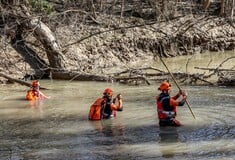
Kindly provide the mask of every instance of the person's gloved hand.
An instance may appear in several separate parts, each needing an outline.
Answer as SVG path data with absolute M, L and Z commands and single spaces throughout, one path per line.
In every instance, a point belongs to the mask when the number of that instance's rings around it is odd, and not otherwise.
M 119 94 L 113 99 L 113 103 L 117 102 L 116 101 L 117 98 L 119 100 L 122 99 L 122 96 L 123 95 Z
M 122 95 L 120 94 L 119 94 L 115 97 L 119 100 L 122 99 Z
M 182 95 L 187 97 L 187 95 L 188 95 L 186 91 L 182 91 Z
M 118 108 L 117 111 L 123 111 L 123 106 L 122 108 Z
M 186 91 L 182 91 L 182 95 L 184 100 L 186 100 L 187 96 L 187 92 Z
M 122 98 L 122 95 L 120 94 L 119 94 L 115 97 L 119 100 L 123 99 Z M 121 109 L 120 107 L 117 111 L 123 111 L 123 105 Z
M 183 90 L 179 90 L 178 94 L 183 96 L 187 96 L 187 92 Z
M 114 98 L 112 102 L 113 103 L 115 104 L 116 100 L 116 98 Z

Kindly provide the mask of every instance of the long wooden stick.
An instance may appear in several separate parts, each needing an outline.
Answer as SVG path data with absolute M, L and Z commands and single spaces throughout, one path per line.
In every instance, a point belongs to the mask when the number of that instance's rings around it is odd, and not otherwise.
M 179 90 L 181 90 L 181 88 L 175 79 L 173 75 L 169 69 L 166 64 L 160 56 L 159 57 L 161 61 L 168 71 L 170 75 L 175 83 Z M 191 113 L 194 118 L 195 120 L 196 118 L 192 110 L 188 101 L 187 100 L 186 98 L 186 103 Z

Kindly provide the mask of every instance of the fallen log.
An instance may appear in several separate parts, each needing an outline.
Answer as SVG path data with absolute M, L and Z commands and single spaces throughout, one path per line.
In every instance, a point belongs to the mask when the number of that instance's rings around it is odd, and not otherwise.
M 53 79 L 68 80 L 73 81 L 71 80 L 87 81 L 109 81 L 110 79 L 111 78 L 107 76 L 91 74 L 78 72 L 66 71 L 53 71 L 52 76 L 51 78 Z
M 151 84 L 147 78 L 143 76 L 136 76 L 134 77 L 122 77 L 114 78 L 115 80 L 120 82 L 121 81 L 125 81 L 126 82 L 130 80 L 133 81 L 137 81 L 135 82 L 142 80 L 144 80 L 148 85 L 152 85 Z
M 145 71 L 149 70 L 158 71 L 160 73 L 164 74 L 165 72 L 157 68 L 151 66 L 149 67 L 139 68 L 135 69 L 137 68 L 132 68 L 125 70 L 121 72 L 116 73 L 112 74 L 115 76 L 119 76 L 123 74 L 129 74 L 131 75 L 138 74 L 136 75 L 141 74 L 149 74 L 147 73 L 143 73 L 144 69 Z
M 133 83 L 133 80 L 136 84 L 140 84 L 140 81 L 144 81 L 143 80 L 149 85 L 151 85 L 150 81 L 162 81 L 168 79 L 169 79 L 169 73 L 163 71 L 159 69 L 152 67 L 144 67 L 146 68 L 130 69 L 117 73 L 113 74 L 114 76 L 114 80 L 119 81 L 117 82 Z M 198 80 L 199 81 L 206 83 L 210 85 L 214 85 L 215 84 L 211 82 L 206 80 L 208 78 L 203 74 L 194 74 L 178 72 L 174 72 L 172 73 L 176 79 L 181 80 L 181 82 L 185 82 L 187 79 L 189 82 L 189 84 L 195 83 L 196 84 Z M 150 70 L 148 74 L 147 70 Z M 139 83 L 136 82 L 139 81 Z
M 28 82 L 18 79 L 11 77 L 3 73 L 0 73 L 0 76 L 7 79 L 9 82 L 16 83 L 26 86 L 31 87 L 31 83 L 29 82 Z M 40 89 L 46 89 L 48 88 L 41 87 L 40 85 Z
M 235 78 L 233 79 L 222 77 L 221 76 L 218 80 L 217 84 L 221 86 L 223 85 L 224 86 L 235 86 Z
M 235 69 L 225 69 L 211 68 L 197 67 L 193 67 L 196 69 L 204 70 L 213 71 L 234 71 L 235 73 Z

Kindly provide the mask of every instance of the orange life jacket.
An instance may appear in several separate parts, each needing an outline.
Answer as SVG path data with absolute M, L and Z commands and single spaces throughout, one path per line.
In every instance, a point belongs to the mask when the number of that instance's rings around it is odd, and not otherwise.
M 176 114 L 176 109 L 178 102 L 177 102 L 172 98 L 168 95 L 160 94 L 160 96 L 158 97 L 156 97 L 157 104 L 158 118 L 161 119 L 168 119 L 175 118 Z
M 90 107 L 89 116 L 88 115 L 89 120 L 101 120 L 102 118 L 102 102 L 105 100 L 102 98 L 100 98 L 96 100 Z
M 38 95 L 35 91 L 31 90 L 29 90 L 26 95 L 26 100 L 30 101 L 35 100 L 39 99 L 38 98 Z
M 90 106 L 89 117 L 88 115 L 89 120 L 98 120 L 111 118 L 116 116 L 116 111 L 122 111 L 123 107 L 122 106 L 122 100 L 119 100 L 118 105 L 117 107 L 113 102 L 112 104 L 112 99 L 108 98 L 104 96 L 105 97 L 99 98 Z

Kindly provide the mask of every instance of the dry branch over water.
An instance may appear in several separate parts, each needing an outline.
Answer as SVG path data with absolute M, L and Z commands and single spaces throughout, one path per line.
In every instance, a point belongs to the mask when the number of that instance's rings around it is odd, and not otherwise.
M 125 83 L 129 82 L 139 84 L 139 80 L 150 85 L 152 80 L 164 79 L 167 74 L 163 71 L 162 73 L 152 69 L 148 72 L 140 66 L 135 66 L 139 61 L 157 59 L 157 57 L 173 57 L 183 55 L 189 55 L 197 53 L 202 53 L 207 50 L 212 51 L 231 50 L 235 50 L 235 33 L 233 9 L 235 9 L 230 7 L 233 3 L 229 1 L 224 4 L 226 9 L 221 12 L 217 12 L 219 5 L 211 2 L 209 7 L 204 10 L 201 3 L 187 0 L 183 1 L 158 1 L 154 2 L 140 1 L 100 1 L 100 3 L 96 1 L 45 1 L 46 5 L 40 5 L 35 2 L 21 3 L 14 1 L 8 3 L 2 2 L 1 21 L 1 53 L 0 68 L 3 74 L 20 78 L 29 75 L 38 79 L 49 78 L 55 79 L 78 80 L 110 81 L 114 80 Z M 193 84 L 200 83 L 213 84 L 207 79 L 211 75 L 196 74 L 192 74 L 188 73 L 172 73 L 183 83 Z M 127 76 L 122 74 L 120 70 L 124 66 L 138 69 L 130 69 L 131 74 Z M 115 75 L 110 75 L 110 70 L 115 69 L 119 71 L 121 76 Z M 138 74 L 133 72 L 143 72 L 143 70 L 148 73 L 142 74 Z

